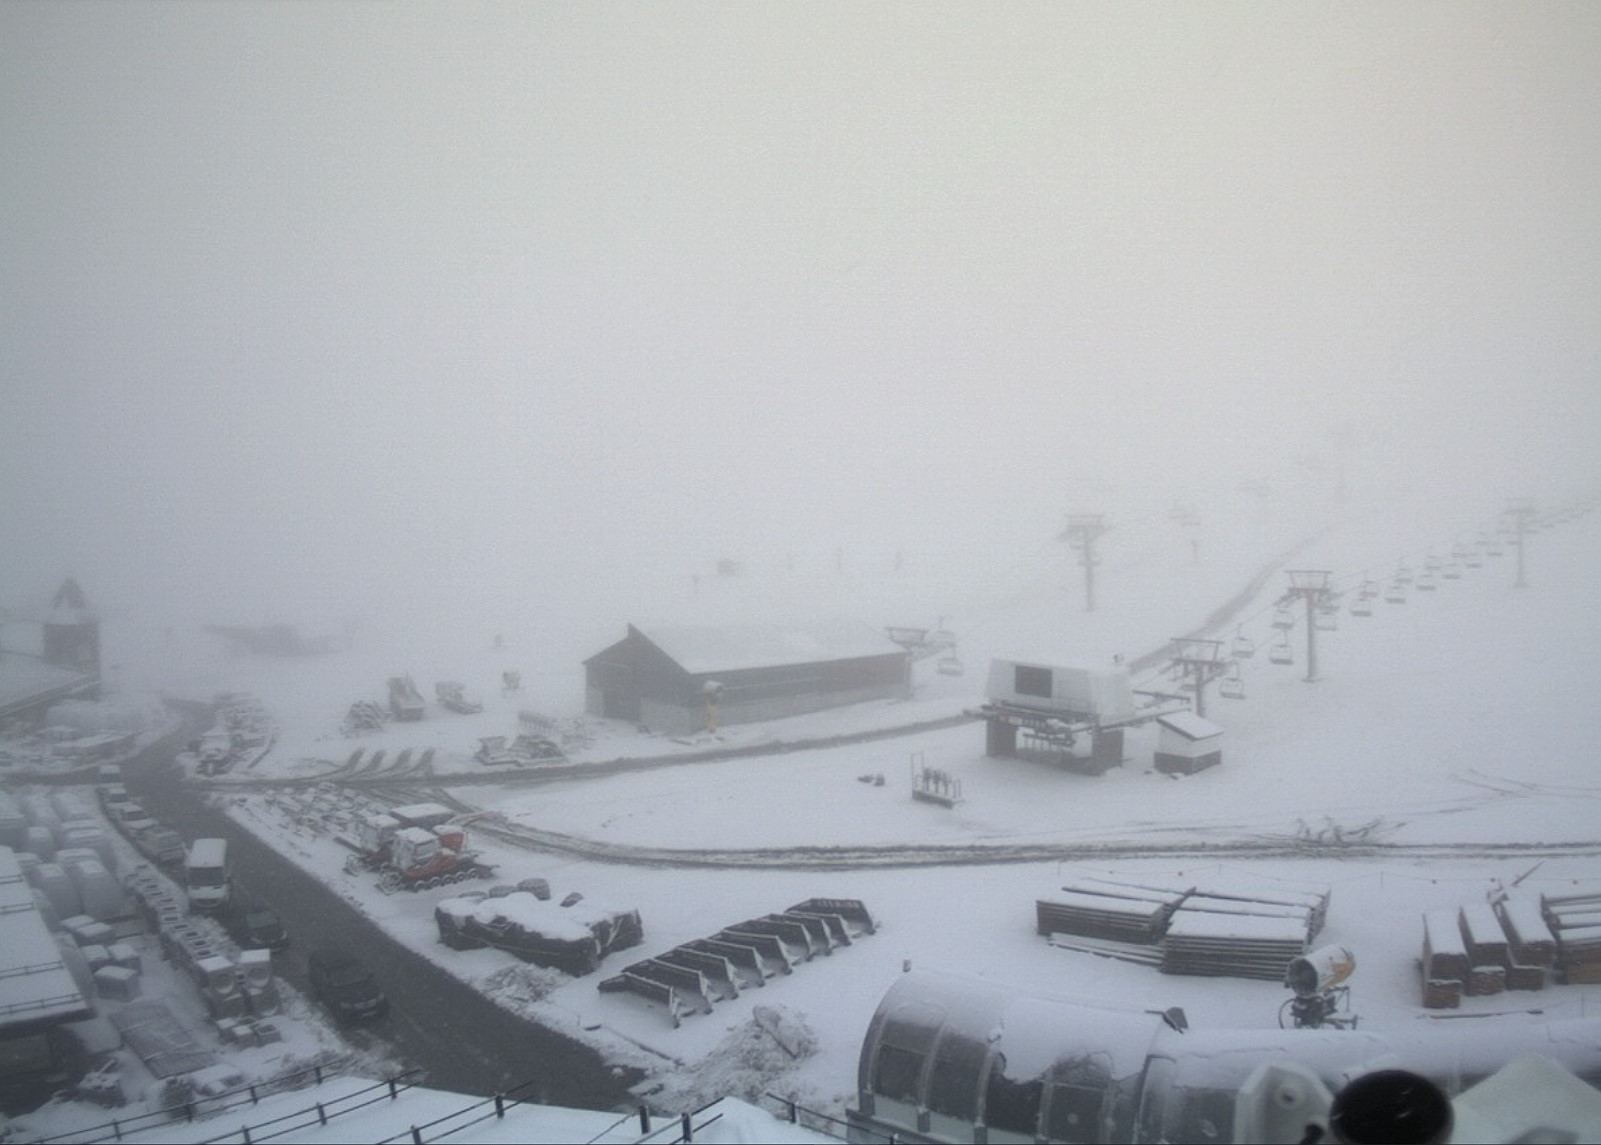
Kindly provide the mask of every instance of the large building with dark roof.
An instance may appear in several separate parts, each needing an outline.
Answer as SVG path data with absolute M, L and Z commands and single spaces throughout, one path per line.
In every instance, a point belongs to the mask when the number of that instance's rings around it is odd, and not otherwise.
M 586 710 L 590 715 L 626 720 L 669 734 L 687 734 L 717 723 L 737 723 L 782 718 L 827 708 L 902 695 L 907 685 L 908 654 L 884 633 L 860 621 L 838 620 L 799 625 L 628 626 L 626 637 L 586 660 Z

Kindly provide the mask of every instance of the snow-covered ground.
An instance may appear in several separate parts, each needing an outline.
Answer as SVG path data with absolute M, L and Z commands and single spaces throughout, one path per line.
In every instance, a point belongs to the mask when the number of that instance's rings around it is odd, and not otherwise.
M 1601 832 L 1596 831 L 1601 735 L 1589 701 L 1601 662 L 1601 619 L 1589 597 L 1601 556 L 1601 518 L 1590 514 L 1529 538 L 1526 588 L 1515 588 L 1512 550 L 1454 580 L 1318 634 L 1321 680 L 1306 683 L 1300 630 L 1295 667 L 1244 661 L 1245 701 L 1210 698 L 1208 716 L 1226 728 L 1223 765 L 1183 779 L 1154 772 L 1150 729 L 1129 734 L 1123 766 L 1097 778 L 984 756 L 980 722 L 855 744 L 540 783 L 450 784 L 449 774 L 485 772 L 470 757 L 480 735 L 514 735 L 522 708 L 565 720 L 580 714 L 581 658 L 621 635 L 624 616 L 589 648 L 490 643 L 490 633 L 422 644 L 372 639 L 323 659 L 289 662 L 190 654 L 180 665 L 128 654 L 126 673 L 188 694 L 241 689 L 259 695 L 281 724 L 279 747 L 249 772 L 217 784 L 239 823 L 270 839 L 407 945 L 517 1009 L 651 1075 L 641 1090 L 662 1108 L 687 1108 L 720 1094 L 782 1093 L 834 1112 L 853 1094 L 862 1033 L 880 998 L 908 964 L 1144 1010 L 1183 1006 L 1193 1027 L 1273 1027 L 1288 991 L 1273 982 L 1164 976 L 1149 968 L 1053 947 L 1034 932 L 1034 900 L 1080 874 L 1261 878 L 1333 889 L 1324 941 L 1349 946 L 1358 957 L 1352 999 L 1366 1029 L 1403 1031 L 1434 1020 L 1421 1006 L 1417 966 L 1423 912 L 1474 901 L 1514 879 L 1531 892 L 1601 877 Z M 895 611 L 925 597 L 958 635 L 967 675 L 943 677 L 921 663 L 915 698 L 724 730 L 705 742 L 733 746 L 799 740 L 933 719 L 980 703 L 989 656 L 1024 654 L 1098 666 L 1157 650 L 1169 637 L 1200 632 L 1219 607 L 1270 566 L 1331 569 L 1342 587 L 1422 562 L 1491 523 L 1390 514 L 1332 516 L 1315 529 L 1299 514 L 1189 531 L 1159 516 L 1131 521 L 1100 539 L 1096 612 L 1084 612 L 1082 575 L 1064 545 L 1041 546 L 984 589 L 946 604 L 925 584 L 847 584 L 873 623 L 934 622 Z M 354 749 L 436 748 L 435 779 L 396 776 L 396 787 L 423 796 L 432 788 L 521 825 L 618 845 L 671 850 L 968 845 L 1086 848 L 1063 860 L 833 869 L 805 865 L 679 865 L 660 853 L 643 862 L 603 861 L 474 838 L 505 882 L 543 876 L 555 890 L 641 911 L 647 938 L 584 979 L 524 965 L 499 950 L 453 951 L 438 943 L 432 905 L 456 890 L 382 896 L 370 876 L 343 873 L 344 849 L 306 814 L 311 794 L 267 787 L 269 781 L 334 773 Z M 625 963 L 813 896 L 862 899 L 881 923 L 878 933 L 673 1026 L 662 1008 L 630 995 L 597 993 L 596 982 Z M 430 698 L 434 679 L 462 680 L 486 711 L 457 717 L 431 704 L 427 720 L 350 740 L 337 729 L 353 699 L 381 700 L 384 678 L 409 670 Z M 1547 1019 L 1601 1014 L 1601 987 L 1550 986 L 1542 993 L 1464 999 L 1457 1033 L 1494 1038 L 1493 1013 L 1539 1009 Z M 821 589 L 777 576 L 719 585 L 681 606 L 677 619 L 750 613 L 763 599 L 792 612 L 823 601 Z M 684 752 L 684 743 L 590 720 L 578 762 Z M 1278 571 L 1211 634 L 1252 636 L 1265 650 L 1273 602 L 1287 582 Z M 1239 848 L 1329 837 L 1356 834 L 1386 849 L 1253 858 Z M 940 768 L 961 781 L 964 802 L 949 810 L 910 798 L 913 764 Z M 1497 852 L 1500 844 L 1591 844 L 1561 856 Z M 521 670 L 525 692 L 501 695 L 500 671 Z M 789 1031 L 787 1051 L 758 1031 L 776 1021 Z

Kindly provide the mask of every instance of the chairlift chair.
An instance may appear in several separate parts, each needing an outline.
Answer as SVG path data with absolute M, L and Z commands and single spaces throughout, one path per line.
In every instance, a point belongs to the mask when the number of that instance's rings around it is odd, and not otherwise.
M 1405 604 L 1407 599 L 1406 584 L 1397 580 L 1387 588 L 1384 595 L 1386 602 L 1394 604 Z
M 1432 553 L 1425 558 L 1424 567 L 1425 572 L 1430 573 L 1438 572 L 1441 567 L 1442 562 L 1440 557 Z
M 1350 607 L 1351 614 L 1360 617 L 1369 617 L 1373 616 L 1372 596 L 1364 592 L 1354 599 Z
M 1279 606 L 1275 611 L 1272 626 L 1282 631 L 1292 630 L 1296 622 L 1293 613 L 1287 606 Z
M 1294 661 L 1293 652 L 1287 638 L 1282 636 L 1270 646 L 1268 656 L 1269 662 L 1279 665 L 1292 665 Z
M 1222 678 L 1219 683 L 1219 695 L 1225 698 L 1237 700 L 1243 700 L 1245 696 L 1244 681 L 1237 664 L 1233 671 L 1228 675 Z
M 1412 582 L 1413 578 L 1413 573 L 1409 567 L 1403 562 L 1398 565 L 1393 578 L 1394 583 L 1404 587 Z
M 1437 582 L 1433 573 L 1426 572 L 1419 576 L 1415 583 L 1414 587 L 1420 591 L 1436 591 L 1438 587 Z
M 1462 578 L 1462 570 L 1454 561 L 1448 563 L 1442 568 L 1441 575 L 1444 579 L 1457 580 Z
M 1333 631 L 1338 629 L 1338 608 L 1333 606 L 1318 607 L 1314 614 L 1313 623 L 1315 628 L 1320 631 Z
M 1237 634 L 1232 644 L 1232 656 L 1237 659 L 1249 659 L 1253 657 L 1256 649 L 1255 642 L 1249 638 Z

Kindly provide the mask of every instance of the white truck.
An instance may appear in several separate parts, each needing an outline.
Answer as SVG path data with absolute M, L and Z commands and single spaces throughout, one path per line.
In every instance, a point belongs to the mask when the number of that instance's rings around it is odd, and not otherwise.
M 230 873 L 228 863 L 227 840 L 219 838 L 201 838 L 195 840 L 189 848 L 184 862 L 185 884 L 190 910 L 203 913 L 213 913 L 221 909 L 228 901 L 230 893 Z

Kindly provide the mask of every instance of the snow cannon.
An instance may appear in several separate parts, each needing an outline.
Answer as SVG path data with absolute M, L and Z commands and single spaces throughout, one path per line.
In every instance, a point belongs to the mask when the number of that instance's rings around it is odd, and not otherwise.
M 1348 947 L 1331 945 L 1291 960 L 1286 972 L 1285 985 L 1292 989 L 1298 997 L 1308 997 L 1328 991 L 1344 983 L 1355 970 L 1355 959 Z
M 1292 1019 L 1293 1028 L 1355 1028 L 1358 1019 L 1349 1012 L 1349 987 L 1343 983 L 1355 972 L 1355 957 L 1347 946 L 1330 945 L 1291 960 L 1287 968 L 1284 984 L 1296 994 L 1280 1008 L 1280 1027 L 1286 1026 L 1286 1017 Z

